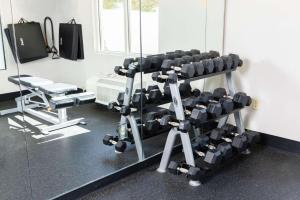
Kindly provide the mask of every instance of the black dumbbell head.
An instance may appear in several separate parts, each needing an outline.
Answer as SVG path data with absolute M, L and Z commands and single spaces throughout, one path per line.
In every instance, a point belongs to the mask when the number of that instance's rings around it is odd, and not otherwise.
M 181 50 L 175 50 L 175 54 L 176 53 L 181 56 L 181 57 L 185 55 L 185 51 Z
M 208 74 L 213 73 L 215 68 L 214 63 L 212 59 L 204 59 L 206 60 L 202 60 L 202 62 L 204 66 L 205 74 Z
M 194 77 L 195 73 L 195 69 L 193 64 L 183 64 L 181 70 L 181 75 L 185 78 L 190 78 Z
M 206 135 L 202 134 L 198 136 L 197 136 L 195 140 L 195 142 L 193 146 L 194 146 L 195 150 L 200 151 L 205 151 L 207 149 L 207 145 L 209 145 L 209 137 Z
M 195 99 L 196 98 L 190 97 L 182 100 L 182 104 L 185 108 L 190 109 L 194 108 L 195 107 L 197 103 Z
M 144 88 L 137 88 L 135 91 L 135 93 L 143 93 L 141 92 L 145 93 L 148 91 Z
M 181 83 L 179 86 L 179 91 L 182 96 L 185 97 L 191 96 L 192 89 L 190 84 L 188 83 Z
M 164 89 L 163 87 L 164 91 L 164 96 L 169 98 L 170 96 L 171 98 L 171 93 L 169 84 L 166 82 L 164 85 Z
M 195 70 L 195 74 L 196 76 L 200 76 L 204 74 L 204 66 L 202 62 L 195 62 L 193 63 Z
M 215 51 L 211 50 L 210 52 L 209 50 L 208 56 L 209 54 L 209 58 L 212 58 L 210 59 L 215 58 L 220 56 L 220 53 L 217 51 Z
M 187 132 L 191 129 L 191 125 L 189 120 L 182 120 L 184 121 L 180 121 L 178 129 L 179 130 L 183 132 Z
M 204 173 L 200 168 L 191 166 L 188 170 L 187 177 L 189 180 L 195 181 L 199 181 L 200 178 Z
M 251 145 L 256 144 L 260 142 L 260 134 L 256 132 L 252 131 L 246 131 L 245 134 L 247 137 L 248 144 Z
M 200 96 L 199 96 L 197 100 L 201 103 L 206 105 L 207 104 L 212 100 L 213 100 L 213 96 L 212 93 L 208 92 L 202 92 Z
M 231 67 L 235 69 L 240 65 L 240 61 L 241 61 L 238 55 L 236 54 L 229 54 L 229 57 L 231 57 L 233 61 L 233 67 Z
M 145 105 L 147 101 L 147 97 L 146 97 L 145 93 L 135 93 L 132 97 L 132 105 L 137 108 L 141 108 L 140 107 Z
M 176 73 L 172 73 L 171 75 L 170 73 L 167 79 L 167 81 L 171 84 L 173 84 L 177 82 L 178 78 L 177 74 Z
M 216 149 L 211 149 L 213 150 L 208 150 L 206 153 L 204 160 L 206 162 L 213 165 L 216 164 L 220 163 L 222 159 L 222 154 L 220 150 Z
M 181 58 L 183 59 L 185 63 L 189 63 L 193 62 L 194 58 L 192 56 L 188 55 L 184 56 Z
M 233 98 L 234 103 L 239 107 L 244 107 L 248 105 L 250 100 L 248 99 L 252 99 L 248 96 L 247 95 L 247 94 L 243 92 L 239 92 L 235 94 Z
M 207 120 L 207 113 L 205 109 L 198 108 L 194 108 L 192 111 L 191 115 L 190 116 L 190 120 L 193 126 L 194 125 L 198 127 L 204 122 Z
M 124 116 L 128 116 L 130 114 L 131 110 L 128 106 L 122 106 L 120 110 L 120 114 Z M 141 106 L 136 106 L 139 107 Z
M 148 93 L 152 90 L 157 89 L 159 89 L 159 86 L 157 85 L 149 85 L 146 92 Z
M 169 122 L 172 122 L 173 118 L 173 116 L 171 115 L 167 115 L 163 116 L 160 120 L 160 125 L 163 126 L 169 126 Z
M 224 67 L 224 63 L 222 58 L 218 57 L 216 58 L 213 59 L 213 60 L 215 68 L 215 72 L 219 72 L 223 71 Z
M 221 152 L 223 159 L 227 160 L 231 158 L 233 156 L 233 152 L 232 149 L 231 144 L 226 142 L 221 142 L 223 143 L 218 144 L 217 149 Z
M 114 72 L 119 75 L 123 75 L 122 71 L 120 70 L 122 70 L 122 66 L 115 66 L 114 68 Z
M 155 131 L 159 129 L 160 128 L 160 124 L 159 121 L 155 120 L 150 120 L 145 122 L 145 127 L 147 131 Z
M 222 107 L 220 103 L 212 102 L 208 104 L 207 108 L 207 112 L 211 118 L 217 118 L 221 116 L 222 112 Z
M 201 95 L 201 91 L 200 90 L 196 88 L 196 89 L 193 90 L 192 93 L 194 97 L 199 97 Z
M 164 59 L 164 55 L 160 56 L 157 55 L 157 56 L 146 57 L 150 60 L 151 65 L 151 69 L 153 69 L 153 71 L 159 71 L 161 67 L 162 63 Z
M 152 73 L 152 80 L 155 81 L 160 82 L 164 82 L 164 80 L 159 76 L 161 76 L 160 72 L 156 72 Z
M 221 56 L 222 59 L 224 63 L 224 70 L 228 70 L 233 68 L 233 61 L 232 57 L 228 56 Z
M 222 106 L 222 113 L 227 114 L 233 111 L 234 107 L 234 103 L 232 99 L 226 98 L 221 98 L 220 97 L 219 102 Z
M 240 134 L 242 135 L 238 135 L 233 138 L 232 143 L 232 147 L 234 147 L 238 152 L 242 152 L 246 150 L 248 146 L 247 136 L 244 134 Z
M 159 113 L 157 112 L 150 112 L 146 114 L 145 117 L 145 121 L 151 121 L 157 119 L 159 117 Z
M 171 174 L 178 175 L 182 173 L 178 170 L 177 170 L 180 166 L 180 164 L 179 163 L 174 161 L 170 161 L 169 165 L 168 166 L 168 170 Z
M 148 99 L 150 102 L 151 103 L 159 102 L 161 100 L 162 96 L 162 94 L 160 90 L 158 89 L 154 89 L 150 91 L 148 97 Z
M 124 92 L 120 92 L 118 95 L 117 100 L 120 105 L 122 105 L 124 101 L 125 92 L 124 94 Z
M 200 54 L 200 50 L 196 49 L 192 49 L 189 51 L 193 54 L 192 55 Z
M 114 106 L 118 106 L 119 105 L 115 102 L 110 102 L 107 107 L 109 110 L 112 110 L 116 107 Z
M 135 62 L 135 59 L 133 58 L 126 58 L 123 63 L 124 68 L 127 69 L 128 69 L 130 64 Z
M 210 139 L 214 141 L 218 141 L 222 140 L 223 136 L 224 138 L 225 132 L 223 129 L 219 128 L 216 128 L 212 130 L 210 135 Z
M 184 51 L 184 54 L 187 56 L 192 56 L 194 54 L 190 51 Z
M 138 64 L 137 67 L 138 69 L 142 68 L 142 70 L 140 71 L 144 71 L 150 68 L 151 66 L 151 62 L 149 58 L 139 57 L 137 59 Z
M 165 59 L 162 64 L 161 69 L 164 74 L 168 71 L 172 69 L 172 66 L 176 65 L 175 64 L 174 60 L 166 59 Z
M 105 135 L 105 137 L 103 139 L 103 144 L 106 145 L 112 146 L 113 145 L 110 141 L 114 139 L 115 138 L 111 135 Z
M 186 63 L 186 60 L 182 58 L 175 58 L 174 61 L 174 66 L 182 67 L 180 66 Z
M 122 141 L 118 141 L 116 145 L 115 146 L 116 153 L 117 152 L 123 153 L 125 150 L 127 146 L 126 142 Z
M 232 133 L 236 133 L 237 131 L 237 127 L 231 124 L 225 124 L 222 128 L 225 132 L 226 135 L 231 135 Z
M 223 96 L 227 96 L 227 93 L 225 88 L 216 88 L 213 93 L 213 97 L 218 100 L 219 99 L 225 97 Z

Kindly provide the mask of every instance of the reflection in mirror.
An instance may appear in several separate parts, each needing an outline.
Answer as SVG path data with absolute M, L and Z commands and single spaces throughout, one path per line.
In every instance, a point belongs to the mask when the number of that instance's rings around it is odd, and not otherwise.
M 154 70 L 150 73 L 145 73 L 143 81 L 147 83 L 143 85 L 148 91 L 148 101 L 145 106 L 148 110 L 144 112 L 144 122 L 149 130 L 147 135 L 148 139 L 143 141 L 143 147 L 147 153 L 146 157 L 162 152 L 165 146 L 168 134 L 173 126 L 178 126 L 178 119 L 184 119 L 186 115 L 190 115 L 192 110 L 181 113 L 178 109 L 180 101 L 190 96 L 199 94 L 199 91 L 203 91 L 205 84 L 204 80 L 180 82 L 172 90 L 170 81 L 166 81 L 166 76 L 159 76 L 162 74 L 167 75 L 171 73 L 176 73 L 182 77 L 193 77 L 195 69 L 193 65 L 183 67 L 183 64 L 189 64 L 204 58 L 202 53 L 212 50 L 220 51 L 220 49 L 210 49 L 212 43 L 220 45 L 218 43 L 207 40 L 218 40 L 222 35 L 222 26 L 219 22 L 223 20 L 222 8 L 224 12 L 224 4 L 205 0 L 188 0 L 184 1 L 162 0 L 141 0 L 141 10 L 142 50 L 142 56 L 155 60 L 160 65 L 156 71 Z M 210 56 L 217 56 L 212 54 L 206 54 Z M 220 14 L 215 13 L 220 11 Z M 150 100 L 149 98 L 155 98 Z
M 0 126 L 1 130 L 0 139 L 0 189 L 1 190 L 0 199 L 30 199 L 29 190 L 29 176 L 26 143 L 24 135 L 24 128 L 22 120 L 22 112 L 20 109 L 18 113 L 11 113 L 16 110 L 10 108 L 15 107 L 15 103 L 14 98 L 21 98 L 21 94 L 20 89 L 17 84 L 11 83 L 13 82 L 17 83 L 19 81 L 18 74 L 18 66 L 14 59 L 10 44 L 6 32 L 8 24 L 12 24 L 12 17 L 9 1 L 1 1 L 0 16 L 0 77 L 1 81 L 0 90 Z
M 17 108 L 10 115 L 16 118 L 26 126 L 24 130 L 28 152 L 28 163 L 20 162 L 20 168 L 29 169 L 28 184 L 23 199 L 49 199 L 79 187 L 90 182 L 112 174 L 143 159 L 140 124 L 141 101 L 137 101 L 133 107 L 131 97 L 136 90 L 141 88 L 142 77 L 139 72 L 140 44 L 139 37 L 133 39 L 130 33 L 139 31 L 139 5 L 132 10 L 130 1 L 101 0 L 89 1 L 48 1 L 30 0 L 24 1 L 12 0 L 12 8 L 8 5 L 7 10 L 13 10 L 13 22 L 5 22 L 6 25 L 11 24 L 10 28 L 14 29 L 12 36 L 16 39 L 14 53 L 19 64 L 20 82 L 7 82 L 7 87 L 15 87 L 20 83 L 23 93 L 22 98 L 11 97 L 11 104 L 6 108 Z M 129 18 L 131 9 L 136 15 L 135 29 L 129 30 L 132 23 Z M 15 184 L 8 190 L 11 195 L 17 195 L 19 184 Z M 131 47 L 134 39 L 137 46 L 135 50 Z M 24 115 L 19 114 L 18 109 L 24 110 Z M 10 54 L 10 63 L 15 61 Z M 118 70 L 115 66 L 122 66 Z M 19 199 L 15 196 L 10 199 Z M 107 109 L 110 104 L 112 109 Z
M 4 50 L 5 50 L 3 42 L 3 34 L 2 29 L 3 31 L 2 25 L 1 12 L 0 15 L 0 30 L 1 28 L 0 35 L 0 70 L 6 69 L 6 63 Z

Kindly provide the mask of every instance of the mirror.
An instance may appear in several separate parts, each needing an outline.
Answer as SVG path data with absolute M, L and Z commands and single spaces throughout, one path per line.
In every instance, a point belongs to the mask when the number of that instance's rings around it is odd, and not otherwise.
M 141 25 L 142 35 L 142 51 L 143 57 L 158 54 L 163 54 L 165 60 L 168 59 L 174 60 L 173 56 L 169 56 L 172 52 L 188 51 L 192 49 L 200 50 L 201 53 L 212 50 L 222 52 L 224 5 L 224 1 L 206 0 L 191 0 L 183 1 L 161 0 L 142 0 L 141 8 L 141 17 L 142 21 Z M 154 85 L 158 85 L 163 96 L 157 100 L 157 104 L 148 109 L 157 112 L 158 119 L 165 115 L 169 115 L 168 111 L 170 107 L 172 99 L 169 88 L 168 83 L 161 83 L 153 80 L 152 73 L 144 75 L 145 88 Z M 142 142 L 148 157 L 163 151 L 169 131 L 172 126 L 161 126 L 155 129 L 164 130 L 160 133 L 156 134 L 152 130 L 153 136 Z M 197 80 L 199 81 L 188 81 L 184 85 L 182 80 L 178 85 L 181 95 L 182 100 L 185 93 L 190 93 L 198 88 L 200 91 L 207 90 L 212 83 L 217 83 L 214 81 Z M 162 116 L 157 110 L 161 108 Z M 144 113 L 145 119 L 147 118 L 147 113 Z M 171 115 L 176 116 L 172 111 Z M 218 83 L 220 78 L 217 78 Z
M 1 130 L 0 139 L 0 180 L 1 178 L 0 188 L 1 192 L 0 197 L 2 199 L 28 199 L 29 197 L 28 193 L 29 173 L 27 165 L 27 147 L 24 135 L 24 128 L 22 120 L 22 111 L 16 112 L 16 107 L 15 98 L 21 99 L 21 92 L 18 84 L 19 80 L 18 73 L 19 70 L 18 65 L 15 61 L 10 44 L 11 35 L 7 36 L 5 31 L 9 24 L 12 24 L 12 20 L 13 16 L 11 12 L 9 1 L 1 1 L 0 16 L 0 77 L 1 81 L 0 92 L 0 126 Z
M 2 70 L 6 69 L 6 65 L 5 52 L 4 53 L 5 48 L 3 42 L 3 36 L 2 29 L 3 31 L 2 25 L 1 12 L 0 15 L 0 26 L 1 30 L 0 35 L 0 70 Z
M 26 91 L 23 96 L 26 101 L 23 106 L 24 110 L 23 120 L 26 127 L 25 133 L 28 152 L 28 165 L 30 173 L 29 181 L 32 193 L 31 199 L 50 199 L 88 183 L 110 175 L 143 159 L 137 152 L 134 142 L 133 135 L 140 137 L 140 129 L 137 123 L 141 110 L 139 100 L 134 109 L 134 116 L 120 115 L 120 109 L 124 105 L 131 105 L 126 96 L 131 96 L 130 93 L 141 87 L 142 78 L 140 73 L 133 73 L 135 81 L 132 81 L 130 70 L 124 69 L 124 59 L 129 58 L 141 58 L 139 44 L 136 50 L 131 48 L 131 40 L 138 44 L 140 38 L 133 38 L 129 30 L 129 13 L 131 6 L 131 1 L 100 0 L 88 1 L 44 1 L 30 0 L 24 1 L 12 0 L 12 6 L 18 57 L 22 89 Z M 125 68 L 138 68 L 138 61 L 129 61 Z M 134 32 L 139 31 L 139 18 L 134 23 Z M 134 7 L 135 17 L 139 17 L 139 6 Z M 115 71 L 115 66 L 121 66 L 119 76 Z M 117 98 L 121 92 L 128 92 L 122 97 Z M 12 187 L 11 193 L 16 193 L 17 188 Z M 131 128 L 130 124 L 134 124 L 136 128 Z M 110 104 L 112 109 L 107 109 Z M 21 167 L 27 168 L 27 164 Z

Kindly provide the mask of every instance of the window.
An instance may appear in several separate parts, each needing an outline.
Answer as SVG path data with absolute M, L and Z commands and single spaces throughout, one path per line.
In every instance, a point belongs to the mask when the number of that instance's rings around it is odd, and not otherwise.
M 100 41 L 100 50 L 103 51 L 122 52 L 127 53 L 140 53 L 140 25 L 139 0 L 99 0 L 99 21 L 100 27 L 99 32 L 101 40 Z M 158 53 L 158 40 L 159 10 L 158 8 L 159 4 L 159 0 L 141 0 L 142 4 L 142 37 L 143 53 Z
M 5 57 L 4 50 L 3 37 L 2 33 L 2 29 L 1 16 L 0 17 L 0 70 L 6 69 Z

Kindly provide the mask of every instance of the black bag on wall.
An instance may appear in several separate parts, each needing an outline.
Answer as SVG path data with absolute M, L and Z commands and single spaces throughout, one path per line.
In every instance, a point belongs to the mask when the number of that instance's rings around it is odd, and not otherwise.
M 73 19 L 68 23 L 60 23 L 59 28 L 59 48 L 60 56 L 67 59 L 74 60 L 80 59 L 84 59 L 84 50 L 83 43 L 82 28 L 81 24 L 76 24 L 75 20 Z
M 28 22 L 23 19 L 22 19 L 16 24 L 8 24 L 8 28 L 5 31 L 7 38 L 9 42 L 15 58 L 16 58 L 15 46 L 17 47 L 17 52 L 18 58 L 20 63 L 24 63 L 36 60 L 43 58 L 48 57 L 48 55 L 40 23 L 34 22 Z M 15 35 L 16 39 L 14 39 L 14 32 L 15 30 Z M 16 41 L 16 45 L 14 44 L 15 40 Z

